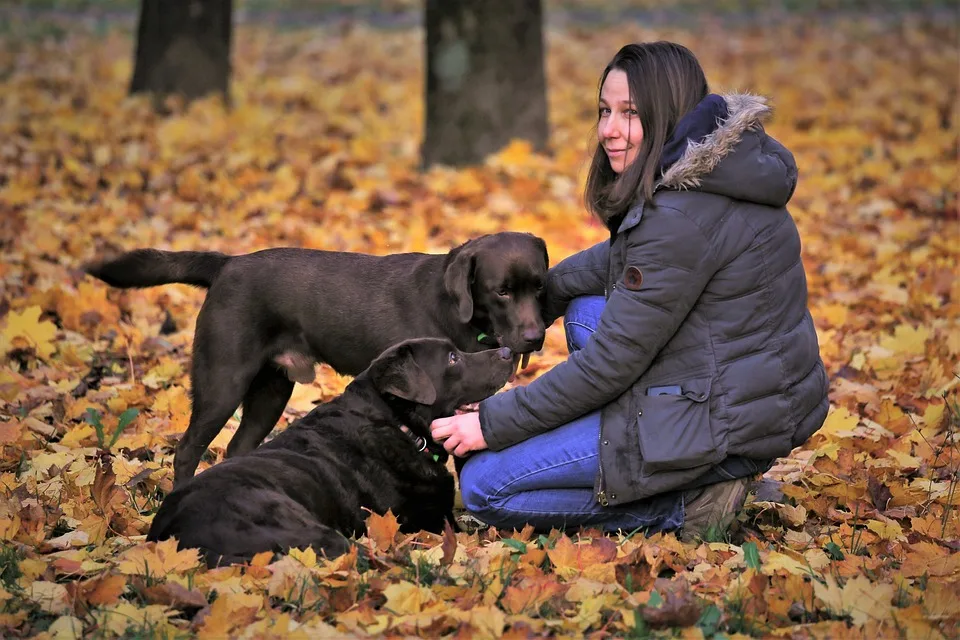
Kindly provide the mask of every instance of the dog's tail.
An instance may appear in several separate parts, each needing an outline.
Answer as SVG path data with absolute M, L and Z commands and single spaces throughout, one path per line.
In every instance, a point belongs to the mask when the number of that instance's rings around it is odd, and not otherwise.
M 209 288 L 231 256 L 217 252 L 201 252 L 191 251 L 173 252 L 154 249 L 139 249 L 125 253 L 114 259 L 85 265 L 84 271 L 114 287 L 125 288 L 140 288 L 175 283 L 181 283 L 205 288 Z

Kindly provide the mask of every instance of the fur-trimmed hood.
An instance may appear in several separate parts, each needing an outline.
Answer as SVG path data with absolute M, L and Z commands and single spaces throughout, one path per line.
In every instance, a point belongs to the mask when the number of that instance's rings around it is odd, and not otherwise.
M 689 140 L 681 157 L 664 172 L 658 187 L 674 190 L 693 190 L 718 194 L 737 199 L 778 207 L 786 205 L 793 193 L 797 182 L 797 167 L 791 152 L 764 132 L 763 125 L 773 112 L 764 97 L 747 94 L 730 94 L 722 96 L 727 106 L 727 117 L 718 120 L 716 128 L 699 142 Z

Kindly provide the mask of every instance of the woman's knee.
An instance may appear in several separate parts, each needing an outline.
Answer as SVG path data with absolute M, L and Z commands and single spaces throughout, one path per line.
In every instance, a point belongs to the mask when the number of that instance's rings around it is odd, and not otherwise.
M 572 352 L 583 348 L 596 329 L 606 301 L 603 296 L 589 295 L 591 296 L 581 296 L 573 299 L 568 306 L 564 319 L 564 325 L 567 341 L 568 351 Z
M 482 454 L 476 454 L 468 459 L 461 468 L 459 479 L 461 497 L 464 507 L 467 511 L 476 514 L 490 511 L 493 498 L 491 487 L 482 481 L 484 464 L 481 458 Z

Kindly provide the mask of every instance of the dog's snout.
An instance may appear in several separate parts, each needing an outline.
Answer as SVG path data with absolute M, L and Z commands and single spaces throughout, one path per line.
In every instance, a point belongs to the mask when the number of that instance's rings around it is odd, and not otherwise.
M 544 330 L 536 327 L 523 329 L 521 336 L 524 342 L 530 344 L 534 344 L 542 342 L 544 338 Z
M 510 360 L 513 356 L 512 350 L 508 347 L 501 347 L 498 351 L 501 358 L 505 360 Z

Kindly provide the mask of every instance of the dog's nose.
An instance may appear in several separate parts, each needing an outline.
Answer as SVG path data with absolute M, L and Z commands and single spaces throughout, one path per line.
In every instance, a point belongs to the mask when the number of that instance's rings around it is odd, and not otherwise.
M 528 344 L 534 344 L 542 342 L 544 338 L 544 331 L 535 327 L 522 330 L 521 338 Z
M 501 358 L 505 360 L 510 360 L 513 356 L 511 349 L 508 347 L 501 347 L 498 351 Z

